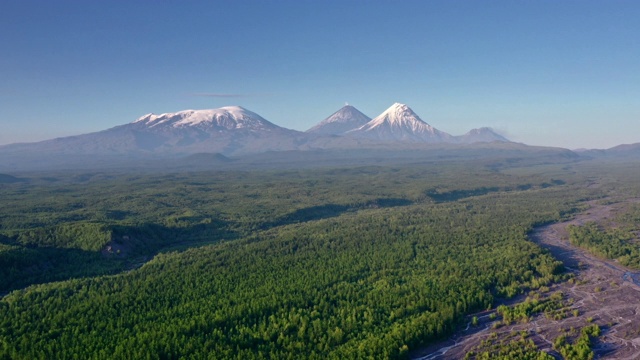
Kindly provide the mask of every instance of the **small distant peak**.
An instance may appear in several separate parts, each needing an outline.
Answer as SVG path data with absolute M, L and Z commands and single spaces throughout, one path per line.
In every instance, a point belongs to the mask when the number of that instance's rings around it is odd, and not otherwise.
M 488 127 L 479 127 L 471 130 L 464 135 L 461 136 L 462 141 L 467 143 L 482 142 L 511 142 L 507 138 L 495 132 L 492 128 Z
M 492 128 L 488 127 L 479 127 L 481 128 L 476 128 L 469 131 L 469 133 L 476 134 L 485 134 L 489 133 L 491 134 L 495 134 L 495 132 Z
M 365 124 L 371 120 L 371 118 L 361 112 L 353 106 L 346 103 L 346 105 L 342 107 L 337 111 L 307 131 L 307 132 L 312 133 L 330 135 L 338 135 L 357 128 Z
M 345 105 L 338 110 L 335 114 L 350 114 L 359 113 L 359 110 L 358 110 L 353 106 L 347 103 L 345 103 Z

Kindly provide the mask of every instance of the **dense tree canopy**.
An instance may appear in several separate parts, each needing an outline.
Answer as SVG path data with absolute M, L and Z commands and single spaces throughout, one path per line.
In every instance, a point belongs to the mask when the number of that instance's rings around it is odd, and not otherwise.
M 533 225 L 559 220 L 576 209 L 579 201 L 598 194 L 583 188 L 575 176 L 554 167 L 539 169 L 539 175 L 488 170 L 480 165 L 458 164 L 449 166 L 381 167 L 275 172 L 220 173 L 212 172 L 161 175 L 91 174 L 80 179 L 61 174 L 56 180 L 35 180 L 27 184 L 12 184 L 0 190 L 5 206 L 0 211 L 0 254 L 1 288 L 4 292 L 31 284 L 46 283 L 11 292 L 0 300 L 0 358 L 24 359 L 77 358 L 235 358 L 239 359 L 282 358 L 396 358 L 405 356 L 410 349 L 451 333 L 468 313 L 491 307 L 497 297 L 509 297 L 550 283 L 562 270 L 561 263 L 526 239 Z

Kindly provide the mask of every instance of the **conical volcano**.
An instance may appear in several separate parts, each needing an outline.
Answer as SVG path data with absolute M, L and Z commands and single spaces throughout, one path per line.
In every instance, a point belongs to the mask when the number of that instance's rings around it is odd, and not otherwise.
M 346 105 L 333 114 L 310 129 L 305 132 L 322 135 L 341 135 L 348 131 L 358 128 L 371 120 L 370 118 L 351 105 Z
M 451 140 L 452 136 L 444 132 L 440 131 L 423 121 L 411 108 L 404 104 L 399 103 L 395 103 L 381 114 L 364 125 L 354 130 L 347 132 L 349 136 L 369 138 L 381 141 L 437 142 L 443 142 Z

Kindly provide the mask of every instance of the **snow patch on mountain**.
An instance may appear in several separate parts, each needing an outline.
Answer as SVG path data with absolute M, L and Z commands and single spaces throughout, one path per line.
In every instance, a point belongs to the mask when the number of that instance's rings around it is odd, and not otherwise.
M 366 124 L 354 130 L 347 132 L 347 135 L 374 138 L 384 141 L 401 141 L 424 142 L 441 142 L 449 140 L 452 136 L 444 132 L 438 130 L 422 120 L 411 108 L 404 104 L 399 103 L 395 103 L 377 117 Z
M 185 110 L 173 113 L 165 113 L 158 115 L 152 113 L 143 116 L 131 123 L 143 125 L 150 128 L 161 127 L 185 128 L 183 127 L 212 127 L 230 129 L 240 129 L 245 128 L 265 130 L 278 127 L 257 114 L 239 106 L 228 106 L 216 109 L 194 110 Z
M 396 128 L 404 130 L 410 130 L 414 132 L 426 132 L 435 133 L 435 128 L 434 128 L 419 118 L 419 116 L 412 111 L 407 105 L 399 103 L 395 103 L 380 115 L 362 127 L 362 129 L 369 130 L 382 126 L 389 125 Z

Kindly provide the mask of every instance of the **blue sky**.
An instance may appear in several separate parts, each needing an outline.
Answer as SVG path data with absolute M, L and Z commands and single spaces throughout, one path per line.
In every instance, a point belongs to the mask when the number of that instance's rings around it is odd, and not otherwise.
M 395 102 L 407 103 L 422 119 L 439 129 L 457 136 L 475 127 L 491 126 L 516 142 L 574 148 L 606 148 L 622 143 L 640 142 L 640 1 L 542 1 L 357 1 L 353 0 L 171 1 L 2 0 L 0 8 L 0 144 L 33 141 L 100 130 L 133 121 L 143 114 L 242 105 L 278 125 L 304 131 L 348 102 L 373 118 Z

